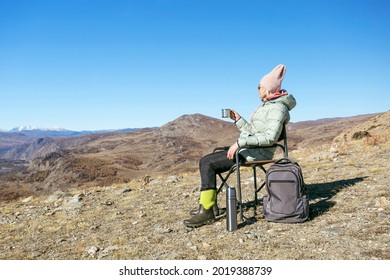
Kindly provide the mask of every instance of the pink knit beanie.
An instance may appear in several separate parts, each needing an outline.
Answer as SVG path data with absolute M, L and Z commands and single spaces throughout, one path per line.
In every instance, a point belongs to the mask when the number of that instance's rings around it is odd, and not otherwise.
M 283 64 L 279 64 L 269 73 L 263 77 L 260 81 L 260 86 L 264 88 L 270 92 L 270 93 L 274 93 L 280 90 L 282 82 L 286 72 L 286 68 Z

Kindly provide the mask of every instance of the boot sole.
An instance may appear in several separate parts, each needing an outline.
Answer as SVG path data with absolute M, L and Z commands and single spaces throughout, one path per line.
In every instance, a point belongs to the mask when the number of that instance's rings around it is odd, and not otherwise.
M 222 217 L 226 215 L 226 211 L 221 209 L 220 208 L 218 213 L 214 212 L 214 216 L 217 218 L 218 217 Z M 196 215 L 198 213 L 194 212 L 190 212 L 190 216 L 192 217 Z
M 209 225 L 215 222 L 217 220 L 215 219 L 212 219 L 205 221 L 201 223 L 188 224 L 184 223 L 185 226 L 191 228 L 195 228 L 200 227 L 204 225 Z

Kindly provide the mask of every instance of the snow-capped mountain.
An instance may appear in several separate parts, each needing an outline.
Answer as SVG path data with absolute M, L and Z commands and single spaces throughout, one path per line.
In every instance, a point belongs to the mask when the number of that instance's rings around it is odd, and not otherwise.
M 22 134 L 34 137 L 69 137 L 74 136 L 78 133 L 77 132 L 68 130 L 60 127 L 58 126 L 53 126 L 49 128 L 31 125 L 22 125 L 24 126 L 16 127 L 8 131 L 10 133 L 22 133 Z
M 40 127 L 31 125 L 22 125 L 24 126 L 17 127 L 10 130 L 9 132 L 13 132 L 30 131 L 38 130 L 43 131 L 67 131 L 67 130 L 62 128 L 58 126 L 53 126 L 49 128 Z
M 131 131 L 138 130 L 137 128 L 130 128 L 115 130 L 107 130 L 85 131 L 74 131 L 62 128 L 58 126 L 54 126 L 47 128 L 37 126 L 29 125 L 19 126 L 8 131 L 0 131 L 6 133 L 20 133 L 31 137 L 35 137 L 39 138 L 44 137 L 73 137 L 91 134 L 105 133 L 112 132 L 127 132 Z

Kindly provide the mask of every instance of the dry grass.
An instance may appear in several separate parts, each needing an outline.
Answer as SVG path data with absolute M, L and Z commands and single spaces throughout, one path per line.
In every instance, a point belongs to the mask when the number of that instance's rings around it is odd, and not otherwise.
M 390 259 L 390 166 L 387 159 L 390 149 L 388 132 L 370 130 L 370 135 L 379 139 L 371 143 L 364 138 L 350 141 L 347 134 L 346 141 L 336 141 L 317 150 L 300 149 L 291 153 L 291 157 L 298 160 L 303 170 L 310 200 L 311 220 L 302 224 L 280 224 L 267 222 L 263 219 L 260 206 L 256 214 L 251 208 L 244 212 L 249 219 L 239 225 L 238 231 L 227 232 L 224 218 L 211 225 L 195 229 L 184 228 L 182 221 L 189 217 L 188 211 L 197 206 L 199 178 L 197 173 L 187 172 L 158 176 L 103 187 L 91 186 L 80 188 L 75 186 L 46 195 L 0 203 L 0 259 L 217 259 L 364 259 Z M 244 201 L 252 201 L 251 174 L 248 170 L 243 172 Z M 223 207 L 225 203 L 223 192 L 218 204 Z M 235 185 L 235 176 L 231 176 L 229 184 Z

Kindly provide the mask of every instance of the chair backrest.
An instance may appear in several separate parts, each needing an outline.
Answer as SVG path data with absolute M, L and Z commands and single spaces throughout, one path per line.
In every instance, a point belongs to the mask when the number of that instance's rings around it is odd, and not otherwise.
M 277 146 L 281 147 L 283 149 L 284 157 L 287 158 L 288 156 L 288 152 L 287 139 L 286 124 L 283 124 L 283 126 L 282 131 L 278 140 L 278 142 L 284 141 L 283 142 L 283 144 L 277 144 Z

